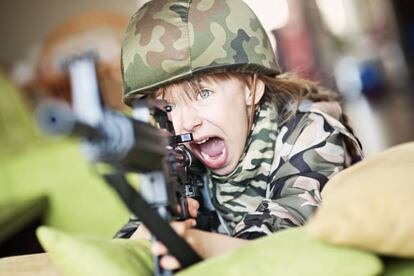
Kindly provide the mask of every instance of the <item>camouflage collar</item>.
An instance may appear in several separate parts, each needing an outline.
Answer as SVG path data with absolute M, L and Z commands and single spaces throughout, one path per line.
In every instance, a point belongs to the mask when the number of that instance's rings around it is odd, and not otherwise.
M 246 144 L 245 149 L 236 168 L 232 172 L 227 175 L 222 176 L 211 173 L 210 189 L 213 195 L 213 203 L 215 207 L 223 217 L 232 230 L 235 225 L 241 218 L 244 213 L 235 211 L 231 206 L 235 206 L 245 194 L 254 195 L 258 195 L 250 197 L 252 202 L 246 203 L 255 207 L 259 205 L 253 198 L 263 198 L 266 193 L 267 179 L 271 172 L 271 166 L 273 161 L 276 137 L 278 132 L 277 113 L 274 104 L 270 103 L 263 103 L 256 111 L 253 127 Z

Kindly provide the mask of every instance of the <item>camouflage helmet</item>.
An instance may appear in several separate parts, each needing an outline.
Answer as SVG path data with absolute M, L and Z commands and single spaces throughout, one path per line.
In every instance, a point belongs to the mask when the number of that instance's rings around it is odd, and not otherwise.
M 124 103 L 131 104 L 133 100 L 154 92 L 159 88 L 172 82 L 190 78 L 201 73 L 222 72 L 229 71 L 247 73 L 259 73 L 273 76 L 278 74 L 280 70 L 274 53 L 265 31 L 259 20 L 249 7 L 242 0 L 153 0 L 143 5 L 131 18 L 126 32 L 122 47 L 121 61 L 124 89 Z

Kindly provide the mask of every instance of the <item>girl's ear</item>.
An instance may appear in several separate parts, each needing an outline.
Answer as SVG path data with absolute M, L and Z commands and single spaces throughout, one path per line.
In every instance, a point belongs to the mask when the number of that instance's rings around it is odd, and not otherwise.
M 260 101 L 264 94 L 265 90 L 265 85 L 263 81 L 259 78 L 258 79 L 257 74 L 253 79 L 251 87 L 246 87 L 245 92 L 246 105 L 248 106 L 255 105 Z

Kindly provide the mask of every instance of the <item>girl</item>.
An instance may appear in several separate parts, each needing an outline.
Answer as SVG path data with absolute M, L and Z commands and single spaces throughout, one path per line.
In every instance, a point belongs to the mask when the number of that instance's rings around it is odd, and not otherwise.
M 362 152 L 359 143 L 352 133 L 335 95 L 311 82 L 281 73 L 265 31 L 254 13 L 241 0 L 153 0 L 144 5 L 131 19 L 122 48 L 122 60 L 125 102 L 132 106 L 134 101 L 144 96 L 161 98 L 167 101 L 172 109 L 170 115 L 176 134 L 192 133 L 195 140 L 187 145 L 208 169 L 210 182 L 208 187 L 209 197 L 222 223 L 214 233 L 194 229 L 194 220 L 173 223 L 173 227 L 202 257 L 210 257 L 235 248 L 251 240 L 286 228 L 304 225 L 321 202 L 320 193 L 324 185 L 333 175 L 361 158 Z M 117 235 L 118 237 L 148 238 L 148 232 L 133 218 Z M 161 260 L 161 265 L 168 269 L 176 269 L 179 265 L 160 243 L 153 247 L 154 254 L 165 255 Z M 190 212 L 195 219 L 197 213 L 198 203 L 189 200 Z

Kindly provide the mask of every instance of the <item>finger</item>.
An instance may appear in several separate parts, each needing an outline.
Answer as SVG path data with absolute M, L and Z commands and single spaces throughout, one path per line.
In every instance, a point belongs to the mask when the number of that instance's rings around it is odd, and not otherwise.
M 180 268 L 180 265 L 177 259 L 174 257 L 170 255 L 166 255 L 161 258 L 160 263 L 161 265 L 164 269 L 173 270 Z
M 151 240 L 151 234 L 146 227 L 142 224 L 141 224 L 133 234 L 131 237 L 131 239 L 142 239 Z
M 191 217 L 195 218 L 197 217 L 197 213 L 200 206 L 199 202 L 196 200 L 192 198 L 187 198 L 188 211 L 189 211 Z
M 187 228 L 184 221 L 182 222 L 171 222 L 171 226 L 178 235 L 183 236 L 185 235 L 186 229 Z
M 194 219 L 188 219 L 184 221 L 177 221 L 171 222 L 171 226 L 179 236 L 185 236 L 186 232 L 188 228 L 192 228 L 196 226 L 196 220 Z
M 157 256 L 162 255 L 164 255 L 168 253 L 168 249 L 162 243 L 158 241 L 156 241 L 152 243 L 151 248 L 152 253 Z
M 194 228 L 197 224 L 196 220 L 194 219 L 188 219 L 184 221 L 184 223 L 187 229 L 188 228 Z

